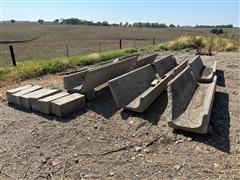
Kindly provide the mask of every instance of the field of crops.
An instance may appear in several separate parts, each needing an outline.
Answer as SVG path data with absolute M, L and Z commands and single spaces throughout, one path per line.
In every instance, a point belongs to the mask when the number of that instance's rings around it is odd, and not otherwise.
M 0 58 L 1 56 L 0 66 L 10 65 L 11 61 L 8 45 L 13 45 L 17 61 L 20 62 L 30 60 L 46 59 L 65 56 L 67 55 L 66 44 L 67 44 L 69 55 L 72 56 L 102 51 L 119 49 L 119 39 L 122 39 L 122 48 L 128 48 L 133 47 L 140 48 L 153 43 L 153 39 L 155 38 L 157 43 L 167 41 L 175 38 L 183 34 L 187 34 L 209 36 L 213 36 L 209 31 L 209 29 L 201 28 L 141 28 L 119 27 L 102 27 L 92 26 L 68 25 L 32 24 L 1 24 L 0 51 Z M 238 30 L 233 29 L 224 30 L 227 34 L 228 37 L 232 37 L 234 33 L 234 38 L 238 38 L 239 34 Z

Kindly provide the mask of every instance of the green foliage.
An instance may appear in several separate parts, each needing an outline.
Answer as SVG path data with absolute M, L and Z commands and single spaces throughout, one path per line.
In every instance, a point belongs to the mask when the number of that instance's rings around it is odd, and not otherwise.
M 223 29 L 214 28 L 209 31 L 214 34 L 219 35 L 224 33 L 223 30 Z

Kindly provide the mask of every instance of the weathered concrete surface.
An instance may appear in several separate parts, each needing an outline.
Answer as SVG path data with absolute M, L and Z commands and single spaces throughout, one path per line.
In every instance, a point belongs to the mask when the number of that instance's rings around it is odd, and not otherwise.
M 10 104 L 14 102 L 12 95 L 13 94 L 21 91 L 28 88 L 32 87 L 32 85 L 27 85 L 25 86 L 20 87 L 13 89 L 7 90 L 6 94 L 7 96 L 8 103 Z
M 173 73 L 173 77 L 175 77 L 185 69 L 188 65 L 188 60 L 186 60 L 180 64 L 176 67 L 174 68 Z
M 69 93 L 65 92 L 61 92 L 56 94 L 40 99 L 39 98 L 38 105 L 38 111 L 45 114 L 50 114 L 51 112 L 51 101 L 54 101 L 55 100 L 63 97 L 69 95 Z
M 194 75 L 194 77 L 198 82 L 207 83 L 212 82 L 216 73 L 216 60 L 212 67 L 208 67 L 204 65 L 202 61 L 200 56 L 196 56 L 189 64 Z
M 155 69 L 159 75 L 160 77 L 164 77 L 169 71 L 173 70 L 173 68 L 174 68 L 178 65 L 176 60 L 174 56 L 173 55 L 169 55 L 169 56 L 163 58 L 155 61 L 153 64 Z
M 153 67 L 151 65 L 147 65 L 143 67 L 130 72 L 109 81 L 109 85 L 115 101 L 118 107 L 126 109 L 137 112 L 144 112 L 161 93 L 162 91 L 166 89 L 167 85 L 167 83 L 172 79 L 171 75 L 162 80 L 158 81 L 155 81 L 156 86 L 152 82 L 157 78 L 154 71 Z
M 60 92 L 60 90 L 52 89 L 42 88 L 44 89 L 40 89 L 36 91 L 29 93 L 26 94 L 22 96 L 20 96 L 20 100 L 21 106 L 27 109 L 32 109 L 36 111 L 39 111 L 38 100 L 45 97 L 50 96 L 59 92 Z
M 136 64 L 134 65 L 133 69 L 136 69 L 144 66 L 150 64 L 152 64 L 155 60 L 158 55 L 158 53 L 154 53 L 154 54 L 149 55 L 145 57 L 143 57 L 137 60 Z
M 28 88 L 18 92 L 11 95 L 11 103 L 16 105 L 21 106 L 20 97 L 28 93 L 30 93 L 36 91 L 43 88 L 41 87 L 43 86 L 35 85 L 33 86 L 32 86 Z
M 212 105 L 213 103 L 217 77 L 215 76 L 213 82 L 208 84 L 197 84 L 197 82 L 192 75 L 190 67 L 188 67 L 171 81 L 168 86 L 168 97 L 170 113 L 170 119 L 168 122 L 169 126 L 177 129 L 181 129 L 197 133 L 206 134 L 208 130 L 209 120 L 211 115 Z
M 77 92 L 84 93 L 89 91 L 100 85 L 104 84 L 105 83 L 109 80 L 128 72 L 131 71 L 131 70 L 137 59 L 137 56 L 134 56 L 127 59 L 115 62 L 116 63 L 111 63 L 101 66 L 99 66 L 93 69 L 90 69 L 86 71 L 72 75 L 73 76 L 69 75 L 66 77 L 64 77 L 64 88 L 70 91 L 71 92 Z
M 76 111 L 82 108 L 85 104 L 85 96 L 81 94 L 75 93 L 73 94 L 71 94 L 58 99 L 51 102 L 51 110 L 52 114 L 53 114 L 60 117 L 67 116 L 67 115 Z
M 73 89 L 78 86 L 82 84 L 86 75 L 88 71 L 88 69 L 86 69 L 80 72 L 78 72 L 64 76 L 64 88 L 70 91 L 74 91 Z

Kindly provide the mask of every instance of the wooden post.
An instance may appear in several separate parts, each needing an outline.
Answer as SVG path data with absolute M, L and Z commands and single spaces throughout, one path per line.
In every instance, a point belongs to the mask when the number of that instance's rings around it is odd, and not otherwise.
M 98 48 L 100 54 L 101 52 L 101 43 L 99 39 L 98 44 Z
M 120 49 L 122 49 L 122 39 L 120 39 L 119 44 Z
M 13 47 L 11 44 L 9 47 L 12 61 L 13 66 L 17 66 L 16 63 L 16 61 Z
M 155 37 L 153 40 L 153 47 L 155 44 Z
M 66 51 L 67 55 L 66 53 L 67 57 L 69 57 L 69 53 L 68 44 L 66 44 Z
M 134 40 L 134 48 L 136 48 L 136 40 Z

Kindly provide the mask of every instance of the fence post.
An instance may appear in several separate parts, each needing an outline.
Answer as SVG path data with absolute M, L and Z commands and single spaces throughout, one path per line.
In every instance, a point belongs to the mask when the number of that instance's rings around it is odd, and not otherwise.
M 153 47 L 155 44 L 155 37 L 153 40 Z
M 136 40 L 134 40 L 134 48 L 136 48 Z
M 14 50 L 12 45 L 9 46 L 12 62 L 13 66 L 16 66 L 16 62 Z
M 119 46 L 121 50 L 122 48 L 122 39 L 119 40 Z
M 66 49 L 67 57 L 69 57 L 69 53 L 68 44 L 66 44 Z
M 101 43 L 99 39 L 98 44 L 98 48 L 100 54 L 101 52 Z

